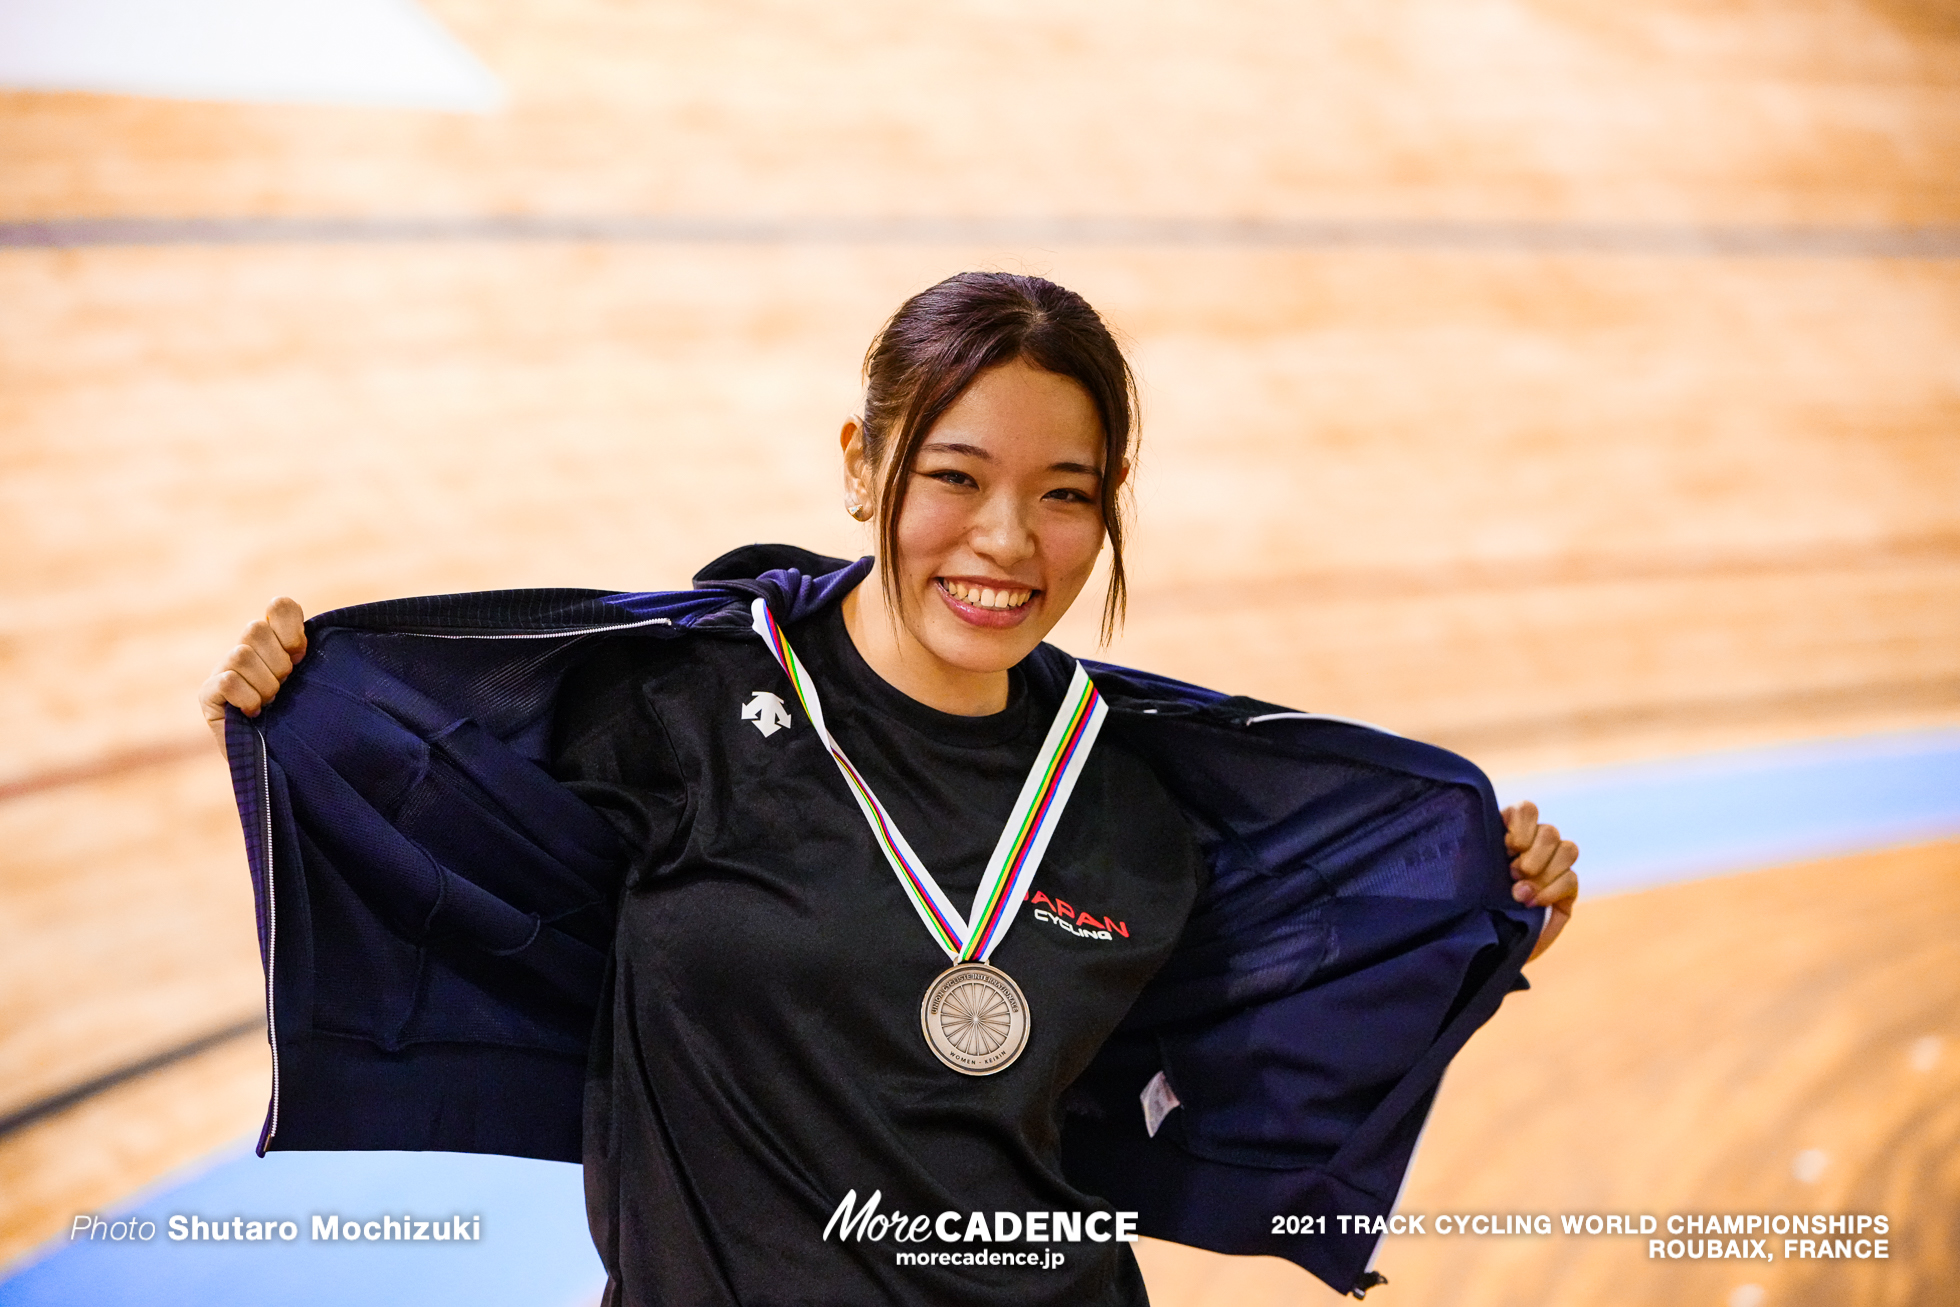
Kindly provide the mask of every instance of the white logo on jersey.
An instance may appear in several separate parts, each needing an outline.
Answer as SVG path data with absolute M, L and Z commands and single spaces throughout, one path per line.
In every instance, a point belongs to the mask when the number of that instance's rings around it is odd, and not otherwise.
M 741 711 L 742 720 L 751 722 L 765 738 L 779 730 L 789 728 L 792 723 L 784 701 L 774 693 L 757 691 Z

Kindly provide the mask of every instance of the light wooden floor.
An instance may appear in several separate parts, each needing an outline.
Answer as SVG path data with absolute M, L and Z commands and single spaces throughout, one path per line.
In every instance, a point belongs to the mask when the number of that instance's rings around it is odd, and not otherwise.
M 315 610 L 392 594 L 539 584 L 673 586 L 720 549 L 765 537 L 854 552 L 829 452 L 868 336 L 903 295 L 963 266 L 1042 271 L 1084 291 L 1132 341 L 1147 408 L 1129 629 L 1108 656 L 1240 692 L 1385 723 L 1508 772 L 1960 719 L 1960 261 L 1441 249 L 532 242 L 0 249 L 0 1113 L 254 1010 L 260 984 L 239 846 L 220 764 L 201 749 L 191 692 L 243 622 L 280 590 Z M 1648 225 L 1960 223 L 1960 22 L 1912 1 L 1611 7 L 1596 0 L 1106 8 L 1068 2 L 988 7 L 504 4 L 431 4 L 511 85 L 512 110 L 490 118 L 0 93 L 0 217 L 483 214 L 1302 218 Z M 238 1045 L 139 1082 L 0 1144 L 0 1261 L 43 1237 L 68 1203 L 99 1203 L 258 1123 L 257 1055 Z M 1530 994 L 1465 1056 L 1443 1110 L 1489 1127 L 1471 1066 L 1579 992 L 1637 1049 L 1650 1005 L 1575 933 Z M 1397 1280 L 1503 1288 L 1442 1242 L 1395 1252 Z M 1621 1084 L 1675 1114 L 1713 1091 L 1717 1066 L 1683 1071 L 1678 1103 L 1644 1080 Z M 1819 916 L 1808 966 L 1865 976 Z M 1533 1068 L 1568 1067 L 1578 1033 L 1535 1039 Z M 1960 1186 L 1928 1169 L 1921 1201 L 1951 1216 Z M 1603 1080 L 1575 1111 L 1594 1121 L 1626 1111 Z M 1733 927 L 1740 909 L 1710 909 L 1683 946 Z M 1649 1174 L 1615 1154 L 1598 1164 L 1615 1183 Z M 1544 1269 L 1519 1272 L 1546 1294 L 1577 1292 Z M 1092 625 L 1071 617 L 1059 640 L 1087 652 Z M 1836 981 L 1789 981 L 1828 1006 Z M 1446 1172 L 1433 1136 L 1417 1178 Z M 1945 852 L 1922 874 L 1952 885 Z

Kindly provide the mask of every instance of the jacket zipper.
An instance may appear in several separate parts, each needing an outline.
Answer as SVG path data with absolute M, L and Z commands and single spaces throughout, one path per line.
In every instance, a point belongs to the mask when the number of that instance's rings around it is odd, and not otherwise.
M 1360 727 L 1397 738 L 1403 738 L 1396 732 L 1375 724 L 1358 719 L 1330 714 L 1289 711 L 1279 711 L 1246 718 L 1241 725 L 1248 726 L 1276 720 L 1304 720 L 1327 721 Z
M 256 732 L 261 790 L 262 824 L 267 912 L 266 1006 L 272 1073 L 271 1097 L 266 1142 L 270 1142 L 277 1134 L 280 1099 L 280 1072 L 274 996 L 274 979 L 276 972 L 277 921 L 276 916 L 276 885 L 273 843 L 274 836 L 270 799 L 269 764 L 263 732 Z

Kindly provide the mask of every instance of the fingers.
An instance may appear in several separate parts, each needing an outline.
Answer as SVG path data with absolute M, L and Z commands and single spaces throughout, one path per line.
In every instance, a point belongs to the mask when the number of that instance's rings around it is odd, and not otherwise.
M 198 698 L 203 718 L 214 737 L 221 752 L 226 752 L 225 733 L 225 705 L 227 701 L 220 683 L 221 673 L 215 671 L 200 687 Z
M 274 698 L 306 648 L 303 611 L 291 598 L 279 597 L 268 605 L 266 616 L 247 627 L 232 654 L 218 669 L 218 673 L 232 672 L 258 697 L 259 703 L 249 704 L 232 697 L 233 683 L 225 682 L 221 687 L 226 701 L 234 703 L 249 715 L 254 715 L 264 704 Z
M 291 598 L 282 596 L 271 601 L 266 610 L 265 623 L 291 662 L 296 663 L 303 657 L 307 646 L 304 624 L 304 615 L 300 605 Z
M 297 602 L 283 596 L 269 603 L 265 617 L 245 628 L 239 643 L 199 688 L 199 702 L 204 719 L 222 748 L 225 705 L 232 705 L 249 717 L 255 717 L 270 703 L 307 649 L 303 612 Z
M 1529 846 L 1512 859 L 1512 875 L 1535 879 L 1542 875 L 1546 869 L 1560 854 L 1563 842 L 1557 827 L 1549 825 L 1538 825 Z M 1576 858 L 1576 844 L 1572 854 Z
M 240 675 L 264 701 L 269 701 L 277 695 L 280 686 L 291 671 L 291 660 L 263 627 L 262 622 L 247 630 L 245 642 L 236 647 L 231 656 L 222 667 Z
M 1536 829 L 1529 847 L 1517 856 L 1511 864 L 1511 873 L 1517 882 L 1513 888 L 1513 898 L 1524 905 L 1544 906 L 1576 897 L 1579 882 L 1572 869 L 1579 855 L 1578 845 L 1562 838 L 1556 826 L 1540 825 Z
M 243 652 L 256 661 L 257 656 L 244 645 L 239 645 L 231 658 L 212 673 L 200 687 L 199 700 L 202 714 L 221 751 L 225 750 L 225 708 L 228 703 L 250 717 L 257 716 L 270 696 L 231 665 Z M 270 679 L 267 672 L 264 679 Z
M 205 684 L 207 696 L 214 696 L 220 715 L 224 704 L 235 706 L 247 716 L 256 716 L 277 693 L 278 681 L 247 645 L 238 645 L 228 659 L 215 670 Z
M 1540 824 L 1536 804 L 1524 802 L 1504 810 L 1507 852 L 1512 854 L 1513 897 L 1519 904 L 1547 908 L 1547 913 L 1529 960 L 1533 960 L 1545 953 L 1570 921 L 1579 891 L 1579 880 L 1573 868 L 1580 853 L 1575 842 L 1563 839 L 1555 826 Z
M 1513 897 L 1519 902 L 1528 906 L 1546 906 L 1565 905 L 1567 901 L 1576 899 L 1579 888 L 1579 880 L 1575 873 L 1569 870 L 1563 870 L 1543 884 L 1531 881 L 1520 881 L 1513 887 Z
M 1525 801 L 1504 809 L 1502 813 L 1506 828 L 1505 841 L 1507 852 L 1515 856 L 1529 850 L 1537 834 L 1539 813 L 1535 803 Z

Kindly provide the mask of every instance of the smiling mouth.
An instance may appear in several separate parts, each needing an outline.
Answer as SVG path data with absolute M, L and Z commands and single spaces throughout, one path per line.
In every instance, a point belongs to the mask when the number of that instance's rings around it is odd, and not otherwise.
M 936 579 L 936 584 L 949 596 L 966 605 L 976 608 L 1007 613 L 1025 608 L 1040 591 L 1034 589 L 1017 587 L 992 587 L 941 577 Z

